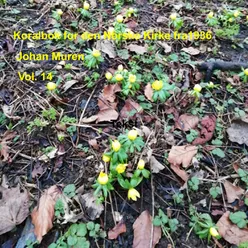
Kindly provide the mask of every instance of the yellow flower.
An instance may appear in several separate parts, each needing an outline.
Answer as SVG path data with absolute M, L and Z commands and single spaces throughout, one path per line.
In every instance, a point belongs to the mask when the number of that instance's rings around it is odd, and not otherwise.
M 194 87 L 194 91 L 200 93 L 202 89 L 202 87 L 198 84 L 197 83 Z
M 152 89 L 156 90 L 157 91 L 161 90 L 163 88 L 163 84 L 162 80 L 157 80 L 153 82 L 152 85 Z
M 215 237 L 220 236 L 216 228 L 215 227 L 211 227 L 209 231 L 211 235 L 211 236 Z
M 132 74 L 129 74 L 129 82 L 131 83 L 135 83 L 136 81 L 136 75 Z
M 248 22 L 248 16 L 247 14 L 246 19 Z
M 132 188 L 131 187 L 128 191 L 128 199 L 130 200 L 131 199 L 135 201 L 137 201 L 137 197 L 140 198 L 140 194 L 136 189 Z
M 128 10 L 128 13 L 133 14 L 134 12 L 134 8 L 130 7 Z
M 119 1 L 114 1 L 114 6 L 118 5 L 119 3 Z
M 123 65 L 118 65 L 118 69 L 117 67 L 118 71 L 123 71 Z
M 214 83 L 213 82 L 209 82 L 207 86 L 209 87 L 207 88 L 214 88 Z
M 235 10 L 233 14 L 236 19 L 240 14 L 240 13 L 237 9 L 236 12 Z
M 93 57 L 97 57 L 96 58 L 101 56 L 101 52 L 99 50 L 93 49 L 92 53 Z
M 228 20 L 229 22 L 233 22 L 233 18 L 229 18 Z
M 83 6 L 84 10 L 89 10 L 90 6 L 91 5 L 87 2 L 84 2 Z
M 110 161 L 111 157 L 105 154 L 102 155 L 102 160 L 107 163 L 108 162 Z
M 114 27 L 109 27 L 108 29 L 108 33 L 113 34 L 115 31 Z
M 137 138 L 138 132 L 135 130 L 130 130 L 128 133 L 128 139 L 133 141 L 134 140 Z
M 113 75 L 109 72 L 106 72 L 105 76 L 107 80 L 111 80 Z
M 120 174 L 124 173 L 126 169 L 127 164 L 118 164 L 116 168 L 116 171 Z
M 123 80 L 123 76 L 120 74 L 116 74 L 115 79 L 118 81 L 122 81 Z
M 58 9 L 56 10 L 57 14 L 61 16 L 63 13 L 64 12 L 60 9 Z
M 52 91 L 56 89 L 57 87 L 58 86 L 54 83 L 52 82 L 48 82 L 50 83 L 47 83 L 46 88 L 50 91 Z
M 108 175 L 105 173 L 101 171 L 99 175 L 97 180 L 99 184 L 104 185 L 108 183 Z
M 207 14 L 208 18 L 211 18 L 209 19 L 213 18 L 214 14 L 212 11 L 210 12 L 209 12 L 208 16 Z
M 172 13 L 170 16 L 170 18 L 172 21 L 176 20 L 177 16 L 177 14 L 176 13 Z
M 122 23 L 123 21 L 123 16 L 121 15 L 117 15 L 116 20 L 118 23 Z
M 140 159 L 138 163 L 137 167 L 139 170 L 143 170 L 145 166 L 145 161 L 142 159 Z
M 118 152 L 120 150 L 121 146 L 120 142 L 117 140 L 116 140 L 112 142 L 112 149 L 116 152 Z
M 248 75 L 248 69 L 247 67 L 244 71 L 244 73 L 247 77 Z

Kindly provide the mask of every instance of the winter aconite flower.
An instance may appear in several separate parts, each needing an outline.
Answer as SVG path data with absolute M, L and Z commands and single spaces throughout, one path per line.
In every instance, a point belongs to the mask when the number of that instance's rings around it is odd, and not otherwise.
M 137 197 L 140 198 L 140 194 L 136 189 L 132 188 L 131 187 L 128 191 L 128 197 L 129 201 L 131 198 L 133 201 L 137 201 Z
M 130 130 L 128 133 L 128 139 L 132 141 L 136 139 L 138 134 L 139 133 L 135 130 Z
M 111 80 L 113 76 L 110 72 L 106 72 L 105 76 L 107 80 Z
M 213 82 L 209 82 L 207 85 L 208 88 L 213 89 L 215 86 Z
M 109 27 L 108 29 L 108 33 L 111 34 L 113 34 L 115 31 L 114 27 Z
M 233 14 L 236 19 L 240 14 L 240 13 L 237 9 L 236 12 L 235 10 Z
M 83 6 L 84 10 L 89 10 L 90 6 L 91 5 L 87 2 L 84 2 Z
M 163 87 L 163 82 L 161 80 L 157 80 L 153 82 L 152 85 L 152 89 L 158 91 L 162 89 Z
M 206 16 L 211 19 L 212 17 L 213 19 L 214 13 L 211 11 L 212 12 L 208 12 L 210 13 Z
M 172 21 L 176 20 L 177 16 L 177 14 L 176 13 L 172 13 L 170 16 L 170 18 Z
M 118 71 L 123 71 L 124 67 L 123 69 L 123 65 L 118 65 L 118 69 L 117 67 Z
M 120 150 L 121 146 L 120 142 L 117 140 L 116 140 L 112 142 L 112 149 L 116 152 L 118 152 Z
M 219 234 L 216 228 L 215 227 L 211 227 L 209 231 L 211 235 L 211 236 L 215 237 L 219 236 Z
M 116 168 L 116 171 L 120 174 L 124 173 L 126 169 L 127 164 L 118 164 Z
M 131 83 L 135 83 L 136 81 L 136 75 L 132 74 L 129 74 L 129 82 Z
M 57 87 L 57 85 L 53 82 L 49 82 L 48 84 L 47 82 L 46 88 L 50 91 L 52 91 L 56 89 Z
M 102 155 L 102 160 L 107 163 L 108 162 L 110 161 L 111 157 L 105 154 Z
M 118 23 L 122 23 L 123 21 L 123 16 L 121 15 L 117 15 L 116 20 Z
M 198 93 L 200 93 L 202 89 L 202 87 L 198 84 L 197 83 L 194 87 L 194 91 Z
M 107 184 L 109 179 L 108 180 L 108 175 L 105 173 L 101 171 L 99 175 L 97 180 L 99 184 L 103 185 Z
M 137 167 L 139 170 L 143 170 L 145 166 L 145 161 L 142 159 L 140 159 L 138 163 Z
M 64 12 L 60 9 L 57 9 L 56 11 L 59 16 L 61 16 L 63 13 Z
M 123 80 L 123 76 L 120 74 L 116 74 L 115 78 L 117 82 L 118 81 L 122 81 Z
M 248 69 L 247 67 L 244 71 L 244 73 L 247 77 L 248 75 Z
M 92 53 L 93 57 L 97 58 L 101 56 L 101 52 L 99 50 L 95 49 L 93 49 Z

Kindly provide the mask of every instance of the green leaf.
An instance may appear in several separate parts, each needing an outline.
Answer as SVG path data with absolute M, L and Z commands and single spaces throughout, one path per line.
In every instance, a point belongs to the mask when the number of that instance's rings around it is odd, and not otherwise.
M 69 236 L 67 239 L 67 241 L 68 245 L 73 246 L 76 244 L 78 240 L 76 236 Z
M 78 226 L 77 230 L 78 228 L 77 235 L 78 236 L 83 237 L 87 234 L 87 230 L 86 225 L 87 224 L 82 223 L 78 224 Z
M 216 148 L 210 152 L 214 155 L 217 155 L 218 157 L 223 158 L 225 157 L 225 154 L 223 150 L 219 148 Z
M 157 216 L 156 216 L 153 221 L 153 225 L 156 226 L 161 226 L 162 224 L 162 223 L 161 219 Z
M 230 213 L 229 218 L 230 220 L 240 228 L 242 228 L 246 227 L 247 223 L 247 218 L 246 213 L 241 211 L 238 211 L 234 213 Z
M 175 232 L 177 229 L 178 224 L 179 224 L 178 220 L 174 218 L 175 219 L 169 219 L 169 222 L 168 222 L 171 232 Z
M 221 194 L 221 188 L 217 186 L 218 187 L 211 187 L 209 193 L 210 191 L 210 194 L 214 199 L 219 195 Z
M 120 49 L 122 50 L 117 50 L 117 53 L 119 57 L 125 60 L 129 59 L 130 56 L 127 49 Z
M 75 196 L 75 192 L 76 188 L 74 184 L 70 184 L 66 186 L 63 191 L 65 195 L 66 194 L 69 198 L 73 198 L 71 197 Z
M 88 222 L 87 225 L 87 229 L 89 230 L 93 230 L 95 225 L 94 222 Z

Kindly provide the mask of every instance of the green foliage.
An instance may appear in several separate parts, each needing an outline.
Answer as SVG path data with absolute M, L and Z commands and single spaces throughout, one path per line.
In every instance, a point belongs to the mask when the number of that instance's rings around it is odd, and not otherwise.
M 184 196 L 182 193 L 175 193 L 172 197 L 175 203 L 176 204 L 183 205 L 184 204 L 183 200 Z
M 64 194 L 68 196 L 70 198 L 74 197 L 76 194 L 75 192 L 76 188 L 74 184 L 70 184 L 66 186 L 63 190 Z
M 90 69 L 94 68 L 98 68 L 98 65 L 105 60 L 103 58 L 101 55 L 98 57 L 93 56 L 93 53 L 94 51 L 90 49 L 86 49 L 88 50 L 85 50 L 85 52 L 87 55 L 85 57 L 85 66 L 86 66 Z
M 221 158 L 224 158 L 225 156 L 225 154 L 223 150 L 219 148 L 215 148 L 215 149 L 211 151 L 212 154 L 217 156 Z
M 64 213 L 64 204 L 62 200 L 62 199 L 59 198 L 56 202 L 55 205 L 55 216 L 58 217 L 62 217 L 60 216 L 64 215 L 65 211 Z
M 6 0 L 0 0 L 0 5 L 5 5 L 6 4 Z
M 222 192 L 220 187 L 218 186 L 212 186 L 210 189 L 209 194 L 210 192 L 210 194 L 214 199 L 218 197 Z
M 45 110 L 42 111 L 42 116 L 45 118 L 49 120 L 56 120 L 56 110 L 53 108 L 49 108 L 51 109 Z
M 100 77 L 100 74 L 96 72 L 93 72 L 91 76 L 86 76 L 84 80 L 87 82 L 87 88 L 91 88 L 95 86 L 96 82 Z
M 193 176 L 188 182 L 188 185 L 190 188 L 191 189 L 194 191 L 197 191 L 199 188 L 200 181 L 199 180 L 197 177 Z
M 62 124 L 75 123 L 77 122 L 77 119 L 73 117 L 70 117 L 66 115 L 64 116 L 63 117 L 60 121 Z
M 36 117 L 34 120 L 29 122 L 27 128 L 28 133 L 31 133 L 35 128 L 39 128 L 40 130 L 44 129 L 42 128 L 45 127 L 49 125 L 49 122 L 46 121 L 41 119 L 41 118 Z
M 196 130 L 192 129 L 191 129 L 189 134 L 186 135 L 186 138 L 189 143 L 193 142 L 198 136 L 198 132 Z
M 238 211 L 234 213 L 230 213 L 229 218 L 230 219 L 232 223 L 236 224 L 239 228 L 245 228 L 247 225 L 247 217 L 246 213 L 241 211 Z
M 248 170 L 238 169 L 238 174 L 243 182 L 245 182 L 247 187 L 248 187 L 248 171 L 246 171 Z
M 7 117 L 5 115 L 1 110 L 0 112 L 0 126 L 3 125 L 5 125 L 7 121 Z
M 239 244 L 238 248 L 248 248 L 248 242 L 243 242 Z

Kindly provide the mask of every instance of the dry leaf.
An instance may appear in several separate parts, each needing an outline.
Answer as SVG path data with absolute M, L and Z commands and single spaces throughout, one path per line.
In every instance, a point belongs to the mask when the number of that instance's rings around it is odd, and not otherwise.
M 131 44 L 126 47 L 126 48 L 131 51 L 136 53 L 137 54 L 143 55 L 143 54 L 147 52 L 147 48 L 145 47 L 134 44 Z
M 227 130 L 227 131 L 229 138 L 230 141 L 235 142 L 241 145 L 241 144 L 245 144 L 248 145 L 248 123 L 244 120 L 246 119 L 234 120 L 230 127 Z
M 102 110 L 98 112 L 97 117 L 98 115 L 97 123 L 100 122 L 106 121 L 117 120 L 119 115 L 118 112 L 113 109 L 109 109 L 105 110 Z
M 126 227 L 125 223 L 123 223 L 122 221 L 118 223 L 113 229 L 108 232 L 108 239 L 112 240 L 115 239 L 121 234 L 126 232 Z
M 125 104 L 120 113 L 120 117 L 126 119 L 124 118 L 129 118 L 131 119 L 132 117 L 135 118 L 137 113 L 139 114 L 143 112 L 143 110 L 141 106 L 140 105 L 129 98 L 125 101 Z M 134 114 L 130 116 L 130 113 Z
M 12 188 L 8 189 L 1 186 L 0 187 L 0 235 L 7 232 L 11 231 L 15 226 L 21 223 L 26 219 L 29 214 L 29 198 L 28 193 L 26 189 L 22 189 L 22 191 L 20 191 L 20 187 Z
M 9 160 L 9 146 L 7 145 L 9 140 L 14 139 L 12 138 L 16 137 L 16 132 L 6 131 L 3 135 L 3 137 L 1 141 L 0 142 L 0 148 L 1 146 L 0 153 L 0 157 L 2 160 L 4 162 Z
M 96 48 L 99 50 L 100 50 L 105 53 L 111 58 L 115 58 L 116 56 L 116 49 L 114 43 L 112 41 L 105 39 L 103 40 L 98 40 L 96 44 Z
M 170 166 L 173 171 L 185 182 L 187 182 L 189 177 L 189 176 L 185 170 L 181 169 L 179 165 L 175 165 L 171 164 L 171 166 Z
M 55 158 L 55 157 L 57 154 L 58 149 L 56 148 L 54 149 L 48 153 L 44 154 L 43 155 L 39 157 L 39 161 L 42 161 L 47 162 L 52 159 Z
M 67 81 L 66 81 L 64 85 L 63 86 L 64 92 L 65 92 L 75 84 L 78 83 L 78 80 L 73 80 L 75 79 Z
M 229 216 L 230 212 L 228 210 L 219 220 L 217 223 L 218 230 L 221 236 L 222 237 L 228 242 L 231 244 L 238 245 L 243 242 L 248 242 L 248 229 L 246 228 L 241 228 L 243 229 L 238 228 L 238 226 L 234 224 L 229 220 Z
M 181 115 L 178 119 L 175 124 L 175 128 L 185 131 L 188 131 L 195 128 L 198 124 L 199 122 L 199 118 L 196 116 L 188 114 L 184 114 L 182 115 Z
M 53 186 L 52 186 L 44 192 L 39 201 L 39 205 L 34 208 L 32 213 L 31 215 L 32 219 L 32 223 L 33 223 L 35 227 L 34 232 L 36 236 L 38 241 L 40 242 L 45 234 L 47 234 L 49 230 L 53 227 L 54 209 L 54 208 L 56 201 L 61 194 L 62 193 L 60 189 L 55 185 Z
M 158 44 L 164 48 L 164 52 L 166 53 L 170 53 L 172 51 L 172 47 L 165 42 L 158 41 Z
M 156 23 L 164 23 L 168 21 L 168 18 L 164 16 L 159 16 L 156 21 L 158 22 Z
M 99 146 L 96 139 L 92 139 L 88 141 L 89 145 L 91 145 L 95 150 L 99 150 Z
M 150 161 L 150 165 L 152 173 L 158 173 L 166 167 L 164 166 L 158 161 L 157 160 L 154 156 L 151 156 Z
M 112 84 L 104 86 L 103 92 L 102 97 L 103 95 L 104 100 L 111 102 L 114 102 L 116 98 L 115 92 L 116 93 L 121 91 L 121 88 L 119 84 Z
M 153 90 L 150 83 L 148 83 L 145 87 L 144 93 L 148 100 L 152 101 L 153 103 L 152 95 L 153 97 Z
M 183 146 L 173 146 L 170 151 L 169 153 L 168 160 L 170 164 L 174 165 L 178 165 L 183 164 L 181 165 L 185 168 L 188 168 L 190 164 L 192 159 L 197 153 L 197 147 L 195 146 L 190 145 L 187 145 Z
M 223 185 L 224 185 L 225 190 L 226 192 L 228 203 L 231 203 L 235 201 L 236 199 L 240 199 L 240 196 L 243 195 L 244 191 L 242 188 L 235 186 L 230 182 L 226 180 Z
M 2 109 L 5 115 L 6 116 L 10 119 L 15 120 L 19 120 L 22 118 L 19 116 L 15 116 L 13 115 L 14 105 L 10 105 L 4 104 L 2 107 Z
M 91 8 L 96 8 L 97 6 L 96 0 L 89 0 Z
M 184 48 L 180 50 L 183 51 L 191 55 L 196 55 L 200 54 L 200 50 L 197 49 L 193 47 L 187 47 L 189 48 Z
M 88 117 L 83 118 L 81 121 L 81 123 L 86 123 L 84 124 L 95 122 L 98 118 L 98 116 L 97 115 L 93 115 L 93 116 L 86 118 Z
M 152 247 L 154 248 L 159 241 L 161 237 L 161 227 L 154 226 L 153 234 L 151 234 L 152 226 L 152 217 L 147 210 L 143 211 L 133 224 L 134 233 L 133 248 L 150 248 L 150 241 L 153 235 L 153 240 Z

